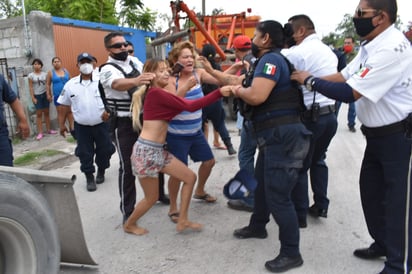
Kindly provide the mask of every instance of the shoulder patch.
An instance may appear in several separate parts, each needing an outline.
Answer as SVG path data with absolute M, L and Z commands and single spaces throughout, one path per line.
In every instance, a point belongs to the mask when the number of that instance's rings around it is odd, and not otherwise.
M 276 72 L 276 65 L 274 65 L 269 63 L 265 63 L 263 70 L 263 73 L 267 75 L 274 75 Z
M 358 76 L 361 78 L 363 78 L 368 74 L 371 69 L 369 66 L 365 66 L 365 67 L 360 68 L 356 74 Z
M 100 79 L 103 80 L 109 79 L 112 75 L 112 72 L 110 71 L 105 71 L 104 73 L 100 73 Z

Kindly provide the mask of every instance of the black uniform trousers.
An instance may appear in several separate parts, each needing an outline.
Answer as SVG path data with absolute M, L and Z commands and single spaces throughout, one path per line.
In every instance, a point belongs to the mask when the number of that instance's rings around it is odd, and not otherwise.
M 74 127 L 76 134 L 77 142 L 77 146 L 75 150 L 75 154 L 79 159 L 81 164 L 80 169 L 83 173 L 87 174 L 95 172 L 95 168 L 94 163 L 95 162 L 98 168 L 102 170 L 107 169 L 110 165 L 110 161 L 111 157 L 115 151 L 115 148 L 111 142 L 109 133 L 108 124 L 104 122 L 93 126 L 82 125 L 75 122 Z
M 393 134 L 381 137 L 370 137 L 366 136 L 367 143 L 361 168 L 360 179 L 360 190 L 362 206 L 369 233 L 374 240 L 373 246 L 379 249 L 386 254 L 386 259 L 384 273 L 408 273 L 412 270 L 411 253 L 411 222 L 412 218 L 410 205 L 411 207 L 411 140 L 407 139 L 403 132 Z
M 321 209 L 328 209 L 329 203 L 329 199 L 327 198 L 328 178 L 328 168 L 325 161 L 326 157 L 326 153 L 332 139 L 336 133 L 337 129 L 337 119 L 335 113 L 331 111 L 328 114 L 320 115 L 315 123 L 309 119 L 304 119 L 304 124 L 313 134 L 309 151 L 305 160 L 304 167 L 301 172 L 297 183 L 292 193 L 292 199 L 294 202 L 298 217 L 304 221 L 306 218 L 307 210 L 309 206 L 308 187 L 308 169 L 310 173 L 310 177 L 311 187 L 314 195 L 313 199 L 316 206 Z
M 123 221 L 127 220 L 127 219 L 133 211 L 136 201 L 136 195 L 135 176 L 133 175 L 130 158 L 132 153 L 133 146 L 138 138 L 138 132 L 134 131 L 131 117 L 117 117 L 116 129 L 112 134 L 112 140 L 114 143 L 118 152 L 119 158 L 119 179 L 118 177 L 120 200 L 120 209 L 123 215 Z

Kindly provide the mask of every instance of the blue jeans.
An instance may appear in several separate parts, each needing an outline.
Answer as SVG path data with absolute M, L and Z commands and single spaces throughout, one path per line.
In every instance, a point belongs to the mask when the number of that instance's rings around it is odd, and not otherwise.
M 291 193 L 296 183 L 305 158 L 309 149 L 311 133 L 300 123 L 278 126 L 260 131 L 256 133 L 257 141 L 259 148 L 259 152 L 255 170 L 255 176 L 258 182 L 255 192 L 255 199 L 254 210 L 250 220 L 249 227 L 256 231 L 260 231 L 264 230 L 271 213 L 279 228 L 279 239 L 281 244 L 280 253 L 281 255 L 293 257 L 300 255 L 299 246 L 299 232 L 298 221 L 294 205 L 291 199 Z
M 249 174 L 254 175 L 255 170 L 254 163 L 255 165 L 255 160 L 254 156 L 257 148 L 256 137 L 253 129 L 252 122 L 245 120 L 242 127 L 241 131 L 241 135 L 239 148 L 238 155 L 239 164 L 239 168 L 246 170 Z M 242 199 L 247 205 L 253 206 L 254 202 L 254 194 L 250 193 L 248 196 Z
M 356 114 L 356 109 L 355 104 L 353 101 L 352 103 L 348 103 L 348 114 L 347 112 L 348 127 L 354 127 L 356 123 L 355 124 Z M 336 101 L 335 106 L 336 112 L 335 110 L 336 116 L 338 116 L 339 110 L 342 102 L 338 101 Z
M 239 165 L 240 169 L 246 169 L 250 174 L 254 174 L 254 164 L 255 160 L 254 156 L 257 148 L 256 137 L 253 129 L 252 122 L 245 120 L 243 126 L 241 130 L 241 135 L 238 155 Z

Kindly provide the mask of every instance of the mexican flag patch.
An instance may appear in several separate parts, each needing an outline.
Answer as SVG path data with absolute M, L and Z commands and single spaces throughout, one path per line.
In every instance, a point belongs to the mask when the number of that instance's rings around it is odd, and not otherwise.
M 364 78 L 367 75 L 370 70 L 370 68 L 368 67 L 363 67 L 356 73 L 360 78 Z
M 276 72 L 276 65 L 270 64 L 271 63 L 266 63 L 264 66 L 263 70 L 264 74 L 269 75 L 274 75 Z

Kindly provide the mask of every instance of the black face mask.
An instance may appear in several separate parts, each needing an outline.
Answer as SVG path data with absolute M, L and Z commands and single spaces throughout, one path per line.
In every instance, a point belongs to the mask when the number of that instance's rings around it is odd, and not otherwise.
M 296 45 L 296 42 L 293 37 L 294 31 L 293 32 L 293 27 L 291 23 L 286 23 L 284 26 L 284 30 L 285 42 L 288 47 L 292 47 L 292 46 Z
M 360 37 L 364 37 L 371 33 L 376 27 L 374 26 L 373 25 L 372 21 L 375 16 L 371 17 L 365 18 L 355 18 L 355 17 L 352 19 L 355 27 L 356 32 Z
M 260 49 L 257 45 L 252 42 L 251 48 L 251 52 L 254 57 L 258 58 L 259 56 Z
M 125 61 L 127 59 L 128 55 L 128 51 L 121 51 L 123 52 L 116 53 L 112 53 L 112 55 L 111 55 L 114 59 L 122 61 Z
M 289 46 L 289 48 L 296 45 L 296 42 L 293 37 L 286 37 L 285 42 L 288 48 Z

